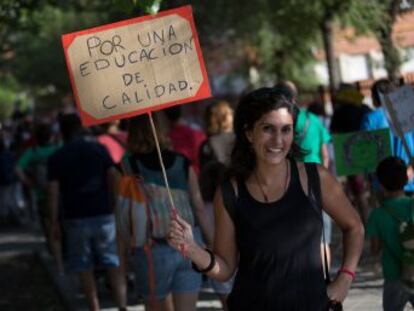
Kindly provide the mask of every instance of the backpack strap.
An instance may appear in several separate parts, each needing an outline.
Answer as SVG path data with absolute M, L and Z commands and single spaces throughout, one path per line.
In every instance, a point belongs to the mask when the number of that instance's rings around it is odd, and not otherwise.
M 322 215 L 321 191 L 320 178 L 316 163 L 304 163 L 307 175 L 308 185 L 308 194 L 311 200 L 311 202 L 313 206 L 320 215 Z
M 383 208 L 386 212 L 388 214 L 395 220 L 399 223 L 401 223 L 405 221 L 400 217 L 390 208 Z M 414 199 L 411 199 L 409 211 L 409 221 L 410 223 L 414 223 Z
M 122 167 L 123 176 L 128 177 L 130 185 L 137 191 L 141 193 L 144 199 L 143 204 L 144 204 L 147 215 L 150 215 L 150 211 L 147 202 L 147 194 L 143 185 L 143 179 L 140 173 L 138 165 L 136 160 L 133 156 L 129 155 L 123 158 L 121 163 Z M 135 225 L 133 222 L 133 202 L 132 197 L 128 203 L 129 230 L 129 233 L 131 237 L 130 248 L 133 249 L 136 247 L 137 243 L 135 239 Z M 151 221 L 146 229 L 146 235 L 151 238 L 151 233 L 153 230 L 153 228 Z M 144 245 L 149 245 L 150 241 L 146 241 Z
M 229 215 L 233 222 L 234 224 L 235 208 L 237 198 L 235 193 L 234 188 L 230 180 L 231 179 L 227 179 L 220 185 L 221 189 L 223 201 L 224 206 Z
M 314 207 L 320 216 L 322 224 L 322 239 L 323 245 L 324 267 L 324 275 L 326 283 L 330 283 L 331 281 L 329 273 L 328 261 L 325 247 L 326 241 L 325 236 L 323 219 L 322 212 L 323 208 L 322 207 L 321 188 L 319 172 L 316 163 L 304 163 L 307 175 L 308 183 L 308 194 L 313 207 Z
M 404 220 L 399 217 L 392 209 L 384 207 L 383 210 L 395 220 L 399 223 L 402 223 Z M 411 204 L 409 214 L 411 220 L 412 218 L 413 213 L 412 210 L 412 206 Z

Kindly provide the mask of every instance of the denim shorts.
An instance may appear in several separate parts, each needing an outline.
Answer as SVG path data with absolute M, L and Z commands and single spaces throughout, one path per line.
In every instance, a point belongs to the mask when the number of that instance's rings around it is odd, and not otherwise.
M 115 219 L 113 214 L 82 219 L 72 219 L 64 221 L 64 225 L 66 244 L 66 262 L 68 270 L 72 272 L 78 272 L 90 270 L 94 268 L 110 268 L 119 266 L 119 258 L 117 252 L 116 236 Z
M 159 300 L 164 299 L 170 293 L 176 294 L 193 293 L 198 293 L 201 287 L 202 279 L 201 275 L 192 269 L 191 260 L 184 258 L 182 254 L 171 247 L 166 242 L 156 242 L 146 251 L 142 248 L 137 248 L 135 252 L 135 264 L 136 280 L 138 292 L 144 299 L 154 298 Z

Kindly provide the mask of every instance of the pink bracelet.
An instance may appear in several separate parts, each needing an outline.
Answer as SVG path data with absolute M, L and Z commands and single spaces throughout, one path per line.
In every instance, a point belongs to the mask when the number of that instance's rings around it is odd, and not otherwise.
M 355 278 L 355 274 L 356 276 L 355 272 L 352 271 L 346 268 L 343 267 L 339 269 L 338 273 L 344 273 L 350 275 L 352 278 L 353 281 Z

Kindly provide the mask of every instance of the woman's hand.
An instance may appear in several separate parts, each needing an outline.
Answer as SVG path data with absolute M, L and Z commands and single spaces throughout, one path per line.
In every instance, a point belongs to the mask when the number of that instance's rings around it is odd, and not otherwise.
M 343 273 L 339 273 L 338 275 L 332 283 L 328 285 L 327 289 L 327 293 L 330 300 L 342 303 L 345 299 L 347 295 L 352 282 L 352 278 L 348 275 Z
M 171 217 L 170 230 L 169 229 L 168 239 L 167 239 L 170 246 L 179 251 L 184 253 L 185 256 L 187 250 L 196 244 L 193 234 L 191 226 L 178 215 L 179 214 L 174 213 Z

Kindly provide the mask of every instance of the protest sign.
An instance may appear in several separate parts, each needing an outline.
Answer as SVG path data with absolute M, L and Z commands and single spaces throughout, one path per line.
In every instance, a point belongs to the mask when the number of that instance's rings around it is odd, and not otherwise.
M 399 127 L 403 133 L 414 131 L 414 92 L 413 87 L 409 85 L 406 85 L 393 92 L 387 94 L 389 101 L 385 106 L 389 114 L 395 116 L 395 120 L 391 120 L 393 124 L 394 128 Z
M 386 157 L 391 155 L 390 136 L 389 129 L 379 129 L 381 130 L 353 132 L 351 133 L 333 135 L 333 141 L 335 154 L 336 172 L 339 176 L 374 172 L 379 162 Z
M 83 124 L 87 126 L 132 116 L 209 97 L 211 96 L 207 75 L 190 6 L 186 6 L 176 9 L 165 11 L 155 15 L 140 17 L 68 34 L 61 36 L 73 91 Z

